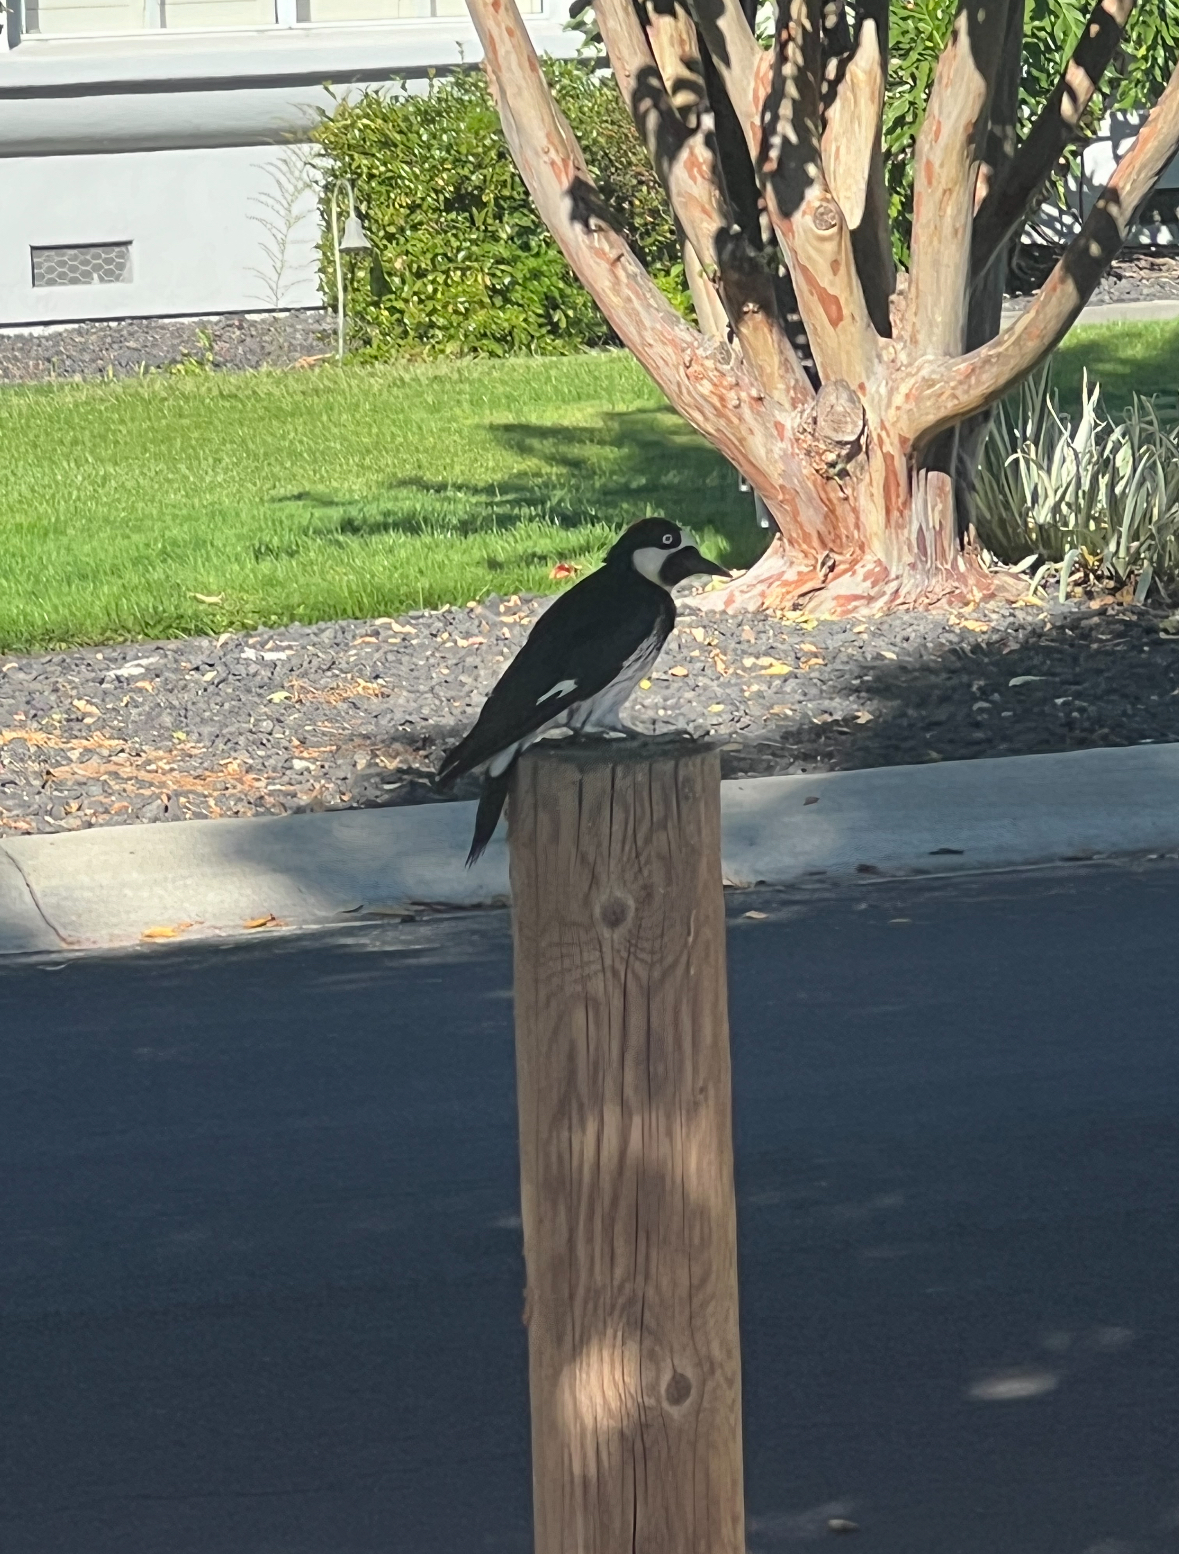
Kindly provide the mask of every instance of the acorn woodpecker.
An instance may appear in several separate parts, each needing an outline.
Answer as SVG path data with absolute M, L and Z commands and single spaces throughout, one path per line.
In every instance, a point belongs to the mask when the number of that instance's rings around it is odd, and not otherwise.
M 656 659 L 676 619 L 671 589 L 697 574 L 731 575 L 722 567 L 702 556 L 691 533 L 662 518 L 647 518 L 632 525 L 608 552 L 603 566 L 556 599 L 535 624 L 526 641 L 491 692 L 472 731 L 446 755 L 439 770 L 438 787 L 445 788 L 466 773 L 483 768 L 484 784 L 467 865 L 474 864 L 492 838 L 506 799 L 512 768 L 520 752 L 553 728 L 568 727 L 576 733 L 631 733 L 619 720 L 623 704 Z

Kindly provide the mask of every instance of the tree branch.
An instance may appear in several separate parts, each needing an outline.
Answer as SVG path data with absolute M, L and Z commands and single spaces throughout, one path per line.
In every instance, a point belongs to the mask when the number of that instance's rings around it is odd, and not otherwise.
M 835 94 L 828 107 L 822 141 L 822 160 L 828 183 L 849 227 L 855 262 L 872 322 L 879 335 L 891 333 L 888 300 L 896 284 L 887 219 L 887 198 L 884 184 L 881 129 L 885 92 L 885 68 L 874 20 L 866 17 L 861 25 L 858 48 L 847 64 Z
M 696 25 L 677 0 L 651 0 L 647 7 L 646 30 L 652 51 L 674 107 L 689 129 L 697 129 L 700 114 L 708 108 L 708 97 Z
M 970 271 L 970 252 L 976 180 L 989 120 L 989 107 L 1006 28 L 1007 0 L 997 0 L 978 11 L 966 0 L 960 6 L 947 44 L 939 60 L 928 108 L 915 148 L 912 255 L 906 317 L 907 342 L 911 350 L 956 356 L 964 348 Z
M 777 38 L 773 57 L 772 80 L 759 127 L 750 127 L 771 220 L 788 267 L 820 376 L 824 382 L 846 381 L 863 397 L 881 374 L 879 340 L 871 319 L 857 269 L 848 222 L 826 181 L 821 148 L 822 0 L 780 0 Z
M 766 199 L 768 213 L 787 265 L 820 378 L 825 382 L 847 380 L 862 396 L 880 375 L 879 342 L 871 321 L 857 273 L 847 224 L 823 177 L 820 148 L 821 0 L 781 0 L 778 41 L 772 56 L 759 48 L 737 0 L 697 0 L 699 26 L 741 123 Z
M 982 277 L 1026 218 L 1064 152 L 1077 136 L 1079 122 L 1120 42 L 1136 0 L 1099 0 L 1054 90 L 1004 174 L 993 183 L 977 213 L 973 235 L 971 269 L 976 282 Z
M 750 366 L 763 388 L 781 403 L 800 408 L 812 398 L 811 387 L 777 317 L 771 278 L 739 237 L 735 236 L 710 141 L 711 116 L 700 114 L 697 129 L 690 130 L 673 105 L 632 0 L 595 0 L 595 15 L 623 97 L 630 108 L 676 216 L 707 277 L 718 277 L 722 303 Z
M 468 8 L 484 50 L 484 66 L 510 151 L 548 229 L 618 335 L 679 412 L 763 493 L 787 533 L 802 547 L 824 544 L 831 517 L 791 448 L 787 412 L 773 401 L 723 342 L 710 342 L 685 322 L 660 293 L 623 238 L 590 178 L 578 140 L 553 100 L 515 0 L 468 0 Z
M 709 107 L 698 38 L 694 22 L 677 0 L 651 0 L 644 9 L 646 35 L 675 112 L 691 132 L 697 131 Z M 700 328 L 708 336 L 725 339 L 731 324 L 717 289 L 681 226 L 680 234 L 685 276 Z M 731 223 L 732 214 L 719 157 L 714 157 L 713 175 Z
M 955 360 L 925 358 L 898 383 L 896 417 L 899 431 L 908 442 L 925 441 L 938 432 L 991 405 L 1030 372 L 1053 350 L 1070 328 L 1119 249 L 1137 211 L 1179 149 L 1179 70 L 1177 66 L 1164 92 L 1077 235 L 1028 309 L 994 340 Z

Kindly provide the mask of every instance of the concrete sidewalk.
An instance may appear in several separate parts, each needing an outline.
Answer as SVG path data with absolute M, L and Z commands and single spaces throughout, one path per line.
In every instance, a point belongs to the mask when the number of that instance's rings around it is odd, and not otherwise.
M 1091 304 L 1083 309 L 1077 320 L 1077 326 L 1122 323 L 1164 322 L 1179 318 L 1179 299 L 1150 299 L 1146 300 L 1096 304 Z M 1004 326 L 1014 320 L 1024 308 L 1014 307 L 1009 303 L 1003 307 L 1002 320 Z
M 458 803 L 243 820 L 191 821 L 13 838 L 0 845 L 0 954 L 134 943 L 153 929 L 189 934 L 237 932 L 261 920 L 300 927 L 405 911 L 417 903 L 460 908 L 506 901 L 509 888 L 504 827 L 475 870 L 463 868 L 476 806 Z M 729 885 L 786 884 L 819 877 L 841 880 L 978 870 L 1179 849 L 1179 745 L 1138 747 L 725 782 L 722 787 L 724 872 Z

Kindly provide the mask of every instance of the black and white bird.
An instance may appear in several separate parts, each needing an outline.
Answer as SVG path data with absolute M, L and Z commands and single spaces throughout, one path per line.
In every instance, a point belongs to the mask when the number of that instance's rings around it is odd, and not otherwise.
M 730 575 L 723 567 L 703 557 L 692 534 L 663 518 L 647 518 L 632 525 L 607 553 L 604 565 L 563 594 L 541 615 L 518 653 L 491 692 L 472 731 L 444 757 L 437 784 L 444 789 L 465 773 L 483 769 L 485 779 L 467 865 L 475 863 L 492 837 L 506 800 L 512 767 L 519 753 L 552 729 L 566 727 L 577 733 L 627 734 L 620 717 L 624 702 L 654 663 L 677 618 L 671 589 L 696 574 Z

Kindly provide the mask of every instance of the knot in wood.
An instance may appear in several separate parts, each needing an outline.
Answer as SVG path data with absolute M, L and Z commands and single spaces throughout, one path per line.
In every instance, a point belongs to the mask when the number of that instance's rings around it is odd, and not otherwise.
M 673 1370 L 673 1374 L 667 1384 L 664 1395 L 667 1404 L 673 1407 L 679 1407 L 687 1402 L 692 1392 L 692 1384 L 690 1378 L 677 1370 Z
M 821 232 L 827 232 L 835 229 L 839 223 L 839 211 L 831 201 L 823 201 L 815 209 L 813 219 L 814 228 Z
M 614 893 L 599 902 L 597 914 L 600 924 L 609 931 L 614 932 L 625 926 L 633 916 L 634 904 L 630 898 L 619 893 Z
M 815 400 L 798 422 L 797 446 L 822 478 L 839 480 L 851 467 L 863 450 L 867 419 L 863 403 L 849 384 L 842 380 L 833 380 L 820 388 Z
M 822 385 L 816 397 L 813 408 L 813 430 L 825 442 L 849 449 L 860 442 L 865 427 L 866 415 L 864 405 L 852 387 L 845 380 L 833 380 Z

